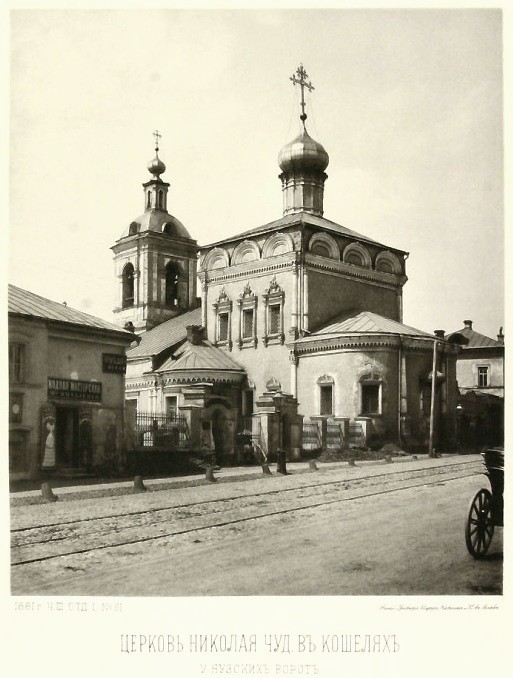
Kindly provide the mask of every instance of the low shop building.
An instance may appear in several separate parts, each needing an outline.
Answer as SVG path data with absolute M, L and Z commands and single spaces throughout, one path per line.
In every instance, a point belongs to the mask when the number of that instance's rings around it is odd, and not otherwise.
M 9 284 L 8 299 L 9 335 L 9 467 L 11 480 L 50 475 L 74 475 L 101 470 L 119 470 L 123 464 L 124 446 L 125 349 L 134 341 L 134 335 L 110 323 Z

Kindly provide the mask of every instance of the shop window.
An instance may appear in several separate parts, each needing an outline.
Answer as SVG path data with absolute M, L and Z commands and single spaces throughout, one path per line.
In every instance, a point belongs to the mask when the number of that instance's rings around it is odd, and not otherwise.
M 17 393 L 9 393 L 9 423 L 21 423 L 23 415 L 23 394 Z
M 24 381 L 25 361 L 25 348 L 24 344 L 11 342 L 13 343 L 9 343 L 9 380 L 11 384 L 16 383 L 21 383 Z
M 478 384 L 478 388 L 485 388 L 489 386 L 489 366 L 478 366 L 477 370 Z
M 123 308 L 132 306 L 134 303 L 134 268 L 131 263 L 127 263 L 123 269 L 122 278 L 122 304 Z

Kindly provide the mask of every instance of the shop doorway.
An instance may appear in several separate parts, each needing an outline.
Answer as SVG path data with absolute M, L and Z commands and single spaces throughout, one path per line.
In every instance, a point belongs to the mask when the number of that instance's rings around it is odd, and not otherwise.
M 56 407 L 56 466 L 67 468 L 79 468 L 82 464 L 82 456 L 79 447 L 79 437 L 78 433 L 79 425 L 79 412 L 78 408 L 70 407 Z

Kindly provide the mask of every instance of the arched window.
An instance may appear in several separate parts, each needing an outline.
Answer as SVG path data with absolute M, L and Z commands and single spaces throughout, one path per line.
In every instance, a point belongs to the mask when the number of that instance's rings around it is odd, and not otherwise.
M 122 307 L 128 307 L 134 305 L 134 268 L 131 263 L 127 263 L 123 269 L 122 280 Z
M 147 196 L 147 209 L 150 209 L 151 207 L 151 193 L 152 192 L 148 191 Z
M 161 208 L 163 207 L 163 192 L 164 191 L 160 190 L 158 192 L 158 207 Z
M 172 307 L 178 305 L 178 286 L 180 271 L 179 266 L 174 262 L 170 262 L 166 265 L 165 274 L 165 304 Z

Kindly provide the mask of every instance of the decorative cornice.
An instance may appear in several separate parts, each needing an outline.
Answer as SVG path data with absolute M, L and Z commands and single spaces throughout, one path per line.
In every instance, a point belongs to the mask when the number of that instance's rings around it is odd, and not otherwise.
M 335 273 L 343 277 L 351 279 L 359 279 L 391 288 L 403 287 L 407 280 L 406 276 L 377 271 L 373 269 L 355 266 L 344 262 L 325 258 L 321 258 L 306 251 L 305 256 L 305 261 L 309 268 L 322 272 Z
M 208 271 L 209 277 L 209 283 L 214 284 L 250 277 L 258 277 L 266 275 L 270 273 L 294 268 L 298 254 L 295 252 L 289 252 L 277 257 L 280 261 L 271 263 L 269 259 L 265 259 L 257 260 L 234 266 L 230 266 L 229 269 L 211 269 Z M 202 280 L 206 271 L 199 271 L 200 280 Z M 219 271 L 218 275 L 215 274 Z
M 433 342 L 411 337 L 403 337 L 396 335 L 389 335 L 382 334 L 373 336 L 357 335 L 352 337 L 344 336 L 323 338 L 319 335 L 310 337 L 308 341 L 300 344 L 295 344 L 295 352 L 300 356 L 343 349 L 355 350 L 368 349 L 396 349 L 400 347 L 409 351 L 428 353 L 432 353 L 433 349 Z M 444 353 L 453 353 L 450 345 L 444 346 Z

